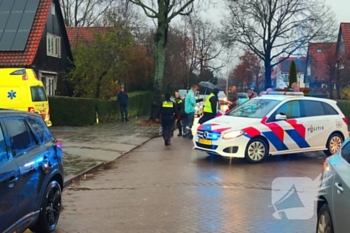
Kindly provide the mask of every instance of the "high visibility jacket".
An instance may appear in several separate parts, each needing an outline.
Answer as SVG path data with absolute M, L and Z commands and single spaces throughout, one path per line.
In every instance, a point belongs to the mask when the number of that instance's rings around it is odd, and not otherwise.
M 203 110 L 204 113 L 213 113 L 211 104 L 210 100 L 212 97 L 216 97 L 215 96 L 212 92 L 207 98 L 205 102 L 205 104 Z M 218 110 L 218 101 L 217 103 L 216 110 Z
M 182 102 L 182 99 L 175 99 L 175 103 L 178 104 L 182 104 L 183 100 Z
M 163 108 L 173 108 L 174 107 L 174 103 L 170 101 L 164 101 L 162 105 Z

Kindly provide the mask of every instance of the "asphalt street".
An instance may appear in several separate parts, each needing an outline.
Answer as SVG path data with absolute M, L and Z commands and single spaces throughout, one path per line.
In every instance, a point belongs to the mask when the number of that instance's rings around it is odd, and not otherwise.
M 291 184 L 286 181 L 284 187 L 277 189 L 273 185 L 276 178 L 291 177 L 288 181 L 306 177 L 313 181 L 320 174 L 325 156 L 321 153 L 293 155 L 289 155 L 287 159 L 281 156 L 271 157 L 261 164 L 248 164 L 242 159 L 233 159 L 230 165 L 228 159 L 208 155 L 202 152 L 192 150 L 192 142 L 188 139 L 174 138 L 170 147 L 165 147 L 161 138 L 156 138 L 118 160 L 110 166 L 94 173 L 88 174 L 79 182 L 74 184 L 63 193 L 63 209 L 56 233 L 91 232 L 153 233 L 160 232 L 172 233 L 213 232 L 217 233 L 238 232 L 299 233 L 315 232 L 316 219 L 313 200 L 307 200 L 303 198 L 304 207 L 312 208 L 311 215 L 293 210 L 295 215 L 303 220 L 295 220 L 292 215 L 288 215 L 287 211 L 280 214 L 285 219 L 276 219 L 273 215 L 276 210 L 297 207 L 293 195 L 283 201 L 278 200 L 272 194 L 277 191 L 287 193 Z M 304 197 L 305 190 L 296 190 Z

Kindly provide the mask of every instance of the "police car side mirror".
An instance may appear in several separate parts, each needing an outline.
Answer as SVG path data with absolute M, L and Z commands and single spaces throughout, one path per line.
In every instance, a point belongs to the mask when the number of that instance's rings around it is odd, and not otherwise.
M 275 120 L 287 120 L 287 116 L 283 114 L 278 114 L 275 116 Z

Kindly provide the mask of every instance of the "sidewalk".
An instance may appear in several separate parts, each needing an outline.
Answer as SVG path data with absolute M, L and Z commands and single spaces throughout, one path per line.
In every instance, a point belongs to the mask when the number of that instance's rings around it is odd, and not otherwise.
M 64 180 L 65 185 L 69 184 L 72 180 L 77 178 L 91 170 L 108 163 L 114 161 L 121 156 L 142 145 L 153 138 L 158 136 L 159 132 L 159 127 L 141 127 L 137 125 L 137 121 L 147 120 L 149 116 L 143 116 L 145 117 L 134 118 L 127 122 L 120 122 L 103 124 L 87 127 L 53 127 L 50 129 L 58 140 L 62 141 L 64 155 L 63 160 L 64 164 L 65 182 Z

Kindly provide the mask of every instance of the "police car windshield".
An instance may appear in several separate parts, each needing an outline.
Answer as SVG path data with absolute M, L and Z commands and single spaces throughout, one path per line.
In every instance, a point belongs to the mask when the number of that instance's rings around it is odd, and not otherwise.
M 273 108 L 274 108 L 281 102 L 280 100 L 266 99 L 254 98 L 233 109 L 226 115 L 231 116 L 242 117 L 255 118 L 262 118 L 264 117 L 271 112 Z

